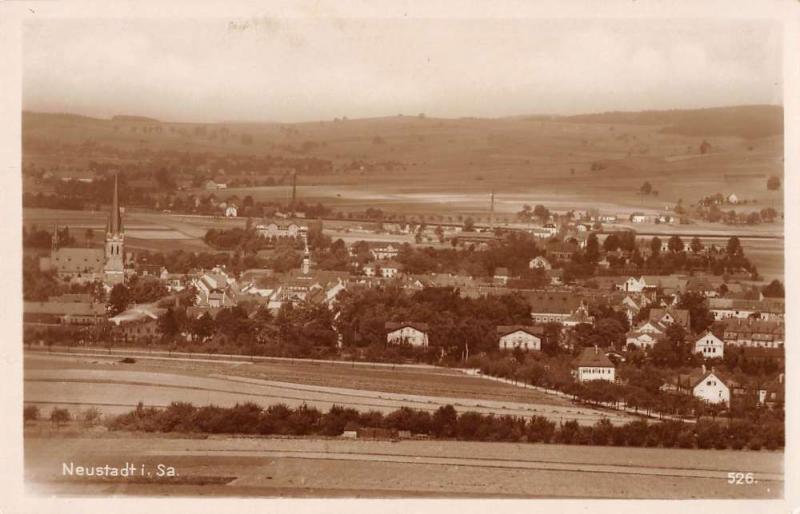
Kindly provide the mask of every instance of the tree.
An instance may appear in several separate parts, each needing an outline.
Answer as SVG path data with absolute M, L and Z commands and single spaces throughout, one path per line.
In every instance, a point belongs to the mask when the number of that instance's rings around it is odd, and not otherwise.
M 643 195 L 648 195 L 652 193 L 653 189 L 651 184 L 647 181 L 641 186 L 640 191 Z
M 39 420 L 40 415 L 40 411 L 38 407 L 34 405 L 25 406 L 23 413 L 23 419 L 25 423 Z
M 690 247 L 693 253 L 700 253 L 704 248 L 704 246 L 699 237 L 696 236 L 691 240 Z
M 680 297 L 677 307 L 681 309 L 685 309 L 689 311 L 691 328 L 694 333 L 700 333 L 707 329 L 713 323 L 714 319 L 713 314 L 709 311 L 706 298 L 702 293 L 696 292 L 684 292 Z
M 173 339 L 179 332 L 180 328 L 178 325 L 176 318 L 175 313 L 170 306 L 158 319 L 157 323 L 159 331 L 165 339 Z
M 762 287 L 762 292 L 765 297 L 777 298 L 781 298 L 785 297 L 785 292 L 783 283 L 780 280 L 776 279 L 769 284 L 763 288 Z
M 773 207 L 768 207 L 760 210 L 760 216 L 763 221 L 769 223 L 774 221 L 777 217 L 777 212 Z
M 598 239 L 595 233 L 591 233 L 587 239 L 586 250 L 586 256 L 588 261 L 593 263 L 599 261 L 600 249 Z
M 550 215 L 550 211 L 544 206 L 539 204 L 534 207 L 533 211 L 533 215 L 540 219 L 543 222 L 548 219 Z
M 676 253 L 684 251 L 684 245 L 682 239 L 677 235 L 673 235 L 668 241 L 668 247 L 670 251 Z
M 650 249 L 653 256 L 658 256 L 661 250 L 661 239 L 656 236 L 654 236 L 651 240 L 650 245 Z
M 123 284 L 115 284 L 111 290 L 108 302 L 109 313 L 113 316 L 122 312 L 126 309 L 130 301 L 130 293 L 127 287 Z
M 739 238 L 736 236 L 731 236 L 728 241 L 726 248 L 727 254 L 732 256 L 735 255 L 741 251 L 741 244 Z
M 474 221 L 471 217 L 467 217 L 464 221 L 463 226 L 463 230 L 466 231 L 473 231 L 475 227 L 475 225 Z
M 774 175 L 768 178 L 767 183 L 767 189 L 772 191 L 777 190 L 781 187 L 781 182 L 780 178 Z
M 54 407 L 51 412 L 50 421 L 58 428 L 71 421 L 72 417 L 70 413 L 66 408 L 62 408 Z

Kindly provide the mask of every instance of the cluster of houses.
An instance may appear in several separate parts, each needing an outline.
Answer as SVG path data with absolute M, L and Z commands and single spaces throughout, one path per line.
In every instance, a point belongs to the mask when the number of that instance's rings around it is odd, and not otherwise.
M 405 273 L 398 259 L 400 248 L 395 242 L 375 241 L 350 245 L 349 250 L 355 264 L 350 271 L 323 271 L 313 267 L 307 241 L 307 227 L 289 218 L 263 222 L 254 228 L 264 238 L 302 238 L 306 243 L 301 269 L 281 273 L 263 269 L 248 270 L 236 277 L 219 267 L 179 276 L 164 269 L 136 269 L 137 273 L 157 276 L 171 295 L 191 288 L 195 304 L 186 311 L 188 316 L 197 318 L 206 314 L 215 317 L 222 309 L 242 304 L 260 306 L 275 311 L 287 302 L 321 304 L 335 311 L 339 293 L 352 287 L 375 287 L 389 282 L 411 293 L 429 287 L 455 287 L 462 296 L 475 298 L 490 295 L 520 294 L 529 304 L 532 316 L 528 325 L 496 326 L 496 348 L 505 351 L 541 351 L 545 323 L 559 323 L 567 337 L 575 326 L 593 323 L 592 306 L 603 305 L 625 314 L 632 327 L 625 337 L 626 349 L 649 350 L 676 325 L 692 338 L 694 352 L 711 362 L 724 357 L 726 346 L 784 349 L 784 300 L 765 298 L 759 291 L 711 275 L 672 276 L 594 276 L 586 283 L 565 287 L 559 264 L 570 260 L 586 241 L 585 219 L 611 223 L 599 215 L 576 213 L 566 227 L 575 237 L 553 238 L 556 234 L 564 235 L 565 226 L 547 222 L 536 228 L 543 236 L 543 254 L 530 259 L 528 268 L 544 272 L 547 285 L 540 289 L 510 288 L 513 277 L 508 268 L 498 266 L 492 277 L 474 277 L 452 273 L 422 274 Z M 40 302 L 25 302 L 24 319 L 26 326 L 91 326 L 108 320 L 125 340 L 155 339 L 158 335 L 158 320 L 166 308 L 157 304 L 137 305 L 109 318 L 104 304 L 95 303 L 90 295 L 63 295 Z M 105 249 L 54 248 L 41 262 L 42 269 L 55 269 L 59 277 L 67 281 L 80 277 L 101 278 L 108 288 L 134 271 L 128 254 L 123 251 L 124 233 L 115 189 Z M 711 402 L 727 402 L 734 387 L 728 378 L 712 369 L 676 381 L 674 386 Z M 596 348 L 584 348 L 575 363 L 577 381 L 616 380 L 615 366 L 609 352 Z M 386 343 L 429 347 L 429 326 L 416 320 L 386 322 Z M 680 295 L 690 291 L 704 296 L 715 321 L 711 331 L 693 335 L 690 312 L 677 307 Z M 455 230 L 449 236 L 477 249 L 497 238 L 494 232 Z M 355 258 L 366 244 L 369 261 L 359 266 Z

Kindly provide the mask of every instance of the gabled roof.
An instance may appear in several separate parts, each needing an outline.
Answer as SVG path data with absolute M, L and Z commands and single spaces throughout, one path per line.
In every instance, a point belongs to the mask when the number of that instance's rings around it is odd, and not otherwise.
M 783 323 L 776 321 L 766 321 L 750 319 L 729 318 L 719 322 L 724 328 L 725 332 L 753 333 L 784 335 L 784 327 Z
M 45 302 L 25 301 L 23 307 L 23 313 L 28 314 L 43 314 L 73 316 L 102 316 L 106 314 L 106 308 L 104 304 L 99 303 L 68 301 L 49 301 Z
M 538 337 L 543 336 L 544 330 L 541 326 L 519 325 L 503 325 L 501 326 L 497 326 L 496 330 L 497 332 L 497 336 L 500 337 L 514 333 L 518 331 L 522 331 L 534 336 Z
M 577 294 L 571 291 L 527 291 L 522 294 L 527 300 L 533 313 L 542 313 L 571 314 L 579 307 L 584 299 L 583 295 Z
M 705 380 L 712 376 L 716 377 L 717 379 L 730 389 L 737 385 L 735 381 L 728 375 L 720 372 L 712 368 L 704 373 L 702 373 L 698 376 L 695 376 L 693 381 L 691 383 L 691 389 L 693 389 Z
M 715 291 L 715 287 L 713 286 L 708 278 L 703 276 L 694 276 L 689 278 L 688 277 L 685 287 L 686 291 L 696 291 L 700 292 Z
M 701 339 L 703 339 L 709 336 L 713 337 L 716 341 L 717 342 L 721 344 L 725 343 L 718 337 L 709 330 L 706 330 L 700 337 L 699 336 L 695 342 L 696 345 Z
M 688 328 L 690 324 L 689 319 L 689 311 L 685 309 L 668 308 L 664 309 L 658 308 L 651 309 L 648 320 L 655 322 L 659 322 L 668 314 L 674 319 L 676 323 Z
M 708 302 L 709 304 L 709 309 L 730 310 L 739 310 L 772 313 L 785 313 L 785 301 L 782 299 L 772 299 L 756 300 L 732 298 L 710 298 Z
M 603 350 L 597 347 L 588 347 L 583 349 L 579 356 L 575 359 L 574 364 L 577 367 L 608 367 L 613 368 L 615 367 L 612 361 L 608 358 Z
M 679 374 L 673 379 L 678 388 L 692 390 L 710 376 L 713 375 L 729 389 L 738 385 L 729 374 L 720 371 L 714 368 L 707 369 L 699 368 L 694 368 L 689 373 Z
M 421 322 L 405 321 L 407 322 L 385 322 L 385 329 L 390 332 L 407 327 L 413 328 L 421 332 L 426 332 L 430 329 L 427 323 Z

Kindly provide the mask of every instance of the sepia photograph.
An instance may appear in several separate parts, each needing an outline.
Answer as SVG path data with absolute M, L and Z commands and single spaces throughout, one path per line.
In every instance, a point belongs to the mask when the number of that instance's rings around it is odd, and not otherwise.
M 303 16 L 181 12 L 180 16 L 117 15 L 37 16 L 35 2 L 19 22 L 20 53 L 19 162 L 10 167 L 20 185 L 3 193 L 20 206 L 19 217 L 6 220 L 19 234 L 10 268 L 19 269 L 19 331 L 6 331 L 20 363 L 20 405 L 3 408 L 9 423 L 20 425 L 23 493 L 38 498 L 234 498 L 782 500 L 786 494 L 787 291 L 785 133 L 786 20 L 768 16 L 595 16 L 591 13 L 542 16 L 439 14 L 341 16 L 334 10 Z

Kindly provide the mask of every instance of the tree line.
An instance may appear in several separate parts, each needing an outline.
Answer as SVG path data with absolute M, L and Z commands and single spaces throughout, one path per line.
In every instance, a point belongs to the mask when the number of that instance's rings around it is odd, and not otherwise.
M 527 418 L 507 415 L 482 414 L 470 411 L 458 413 L 452 405 L 441 406 L 433 412 L 404 407 L 386 414 L 379 411 L 360 412 L 354 409 L 334 405 L 326 413 L 304 404 L 294 408 L 281 404 L 274 404 L 264 408 L 252 402 L 237 404 L 232 407 L 207 406 L 199 407 L 183 402 L 174 402 L 164 409 L 138 405 L 136 409 L 109 419 L 106 424 L 113 430 L 177 433 L 244 434 L 307 436 L 339 436 L 346 430 L 385 428 L 392 435 L 405 431 L 438 439 L 451 439 L 469 441 L 494 441 L 638 447 L 744 449 L 754 450 L 783 448 L 785 439 L 783 423 L 771 422 L 755 424 L 748 421 L 737 421 L 725 424 L 710 420 L 688 423 L 676 421 L 648 422 L 644 420 L 635 420 L 622 425 L 614 425 L 607 419 L 601 419 L 593 425 L 580 425 L 574 420 L 557 423 L 543 416 Z

